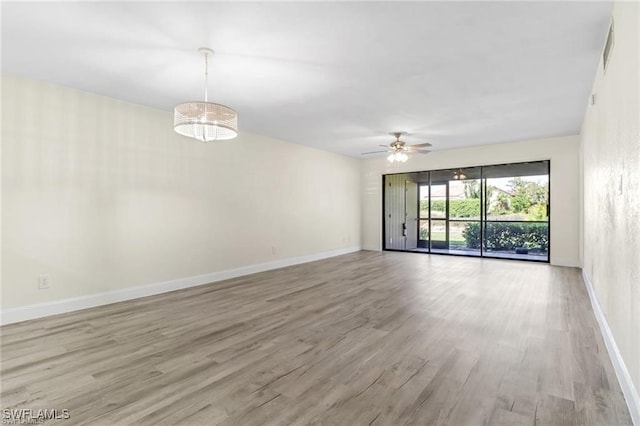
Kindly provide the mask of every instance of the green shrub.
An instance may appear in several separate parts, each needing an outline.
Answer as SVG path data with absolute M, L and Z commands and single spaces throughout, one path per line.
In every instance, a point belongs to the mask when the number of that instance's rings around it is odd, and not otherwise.
M 420 230 L 419 235 L 420 235 L 419 239 L 422 240 L 428 240 L 429 238 L 429 233 L 428 228 L 424 227 L 421 227 Z
M 538 249 L 544 252 L 548 251 L 548 224 L 542 223 L 494 223 L 488 222 L 485 231 L 486 244 L 485 248 L 491 250 L 513 250 L 518 247 L 522 247 L 530 249 Z M 480 231 L 480 223 L 468 223 L 463 233 L 468 248 L 479 249 L 481 244 Z
M 547 217 L 547 205 L 543 204 L 535 204 L 531 206 L 530 206 L 528 210 L 527 211 L 527 217 L 531 220 L 545 220 Z
M 459 218 L 480 217 L 480 199 L 476 198 L 470 198 L 468 199 L 462 199 L 450 200 L 449 209 L 450 207 L 450 218 Z
M 480 223 L 468 223 L 462 233 L 463 237 L 464 237 L 466 242 L 466 247 L 474 249 L 479 249 L 481 245 Z
M 468 199 L 460 199 L 450 200 L 449 204 L 450 214 L 450 218 L 459 218 L 480 217 L 480 199 L 476 198 L 470 198 Z M 444 200 L 433 200 L 431 207 L 433 211 L 445 212 L 446 204 Z M 424 212 L 428 211 L 428 202 L 424 200 L 420 202 L 420 211 Z
M 444 212 L 445 210 L 446 205 L 444 200 L 432 200 L 431 205 L 432 210 L 435 211 L 440 211 Z

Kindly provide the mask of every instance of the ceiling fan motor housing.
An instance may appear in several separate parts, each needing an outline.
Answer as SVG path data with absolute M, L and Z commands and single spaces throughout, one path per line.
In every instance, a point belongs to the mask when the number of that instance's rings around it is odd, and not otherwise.
M 402 141 L 397 140 L 397 141 L 392 142 L 390 145 L 391 148 L 396 151 L 403 151 L 407 148 L 405 148 L 405 143 Z

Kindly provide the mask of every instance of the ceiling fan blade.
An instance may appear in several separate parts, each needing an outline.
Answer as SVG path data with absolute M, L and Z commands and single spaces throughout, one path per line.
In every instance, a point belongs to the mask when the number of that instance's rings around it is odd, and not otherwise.
M 421 154 L 427 154 L 431 152 L 430 150 L 413 150 L 412 153 Z
M 386 148 L 389 148 L 389 145 L 378 145 L 378 146 Z
M 427 142 L 428 143 L 424 143 L 411 145 L 411 147 L 416 148 L 424 147 L 428 147 L 432 146 L 432 144 Z
M 360 154 L 362 155 L 374 154 L 379 153 L 385 153 L 389 151 L 384 150 L 386 151 L 378 151 L 366 152 Z

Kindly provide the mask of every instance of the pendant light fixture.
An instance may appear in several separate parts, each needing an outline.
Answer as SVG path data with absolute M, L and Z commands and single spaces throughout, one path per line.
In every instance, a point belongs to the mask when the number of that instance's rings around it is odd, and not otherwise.
M 214 55 L 214 51 L 206 47 L 202 47 L 197 50 L 204 56 L 205 64 L 204 74 L 205 76 L 205 91 L 204 102 L 195 101 L 182 103 L 175 107 L 174 116 L 174 130 L 179 134 L 205 142 L 220 140 L 227 140 L 235 138 L 238 134 L 237 119 L 237 114 L 233 109 L 221 104 L 208 102 L 208 57 Z

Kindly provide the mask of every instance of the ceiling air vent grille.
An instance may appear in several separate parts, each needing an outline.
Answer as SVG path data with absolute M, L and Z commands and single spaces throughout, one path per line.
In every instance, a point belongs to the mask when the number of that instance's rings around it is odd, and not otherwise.
M 612 20 L 610 25 L 608 34 L 603 53 L 603 67 L 606 72 L 607 67 L 611 54 L 614 44 L 614 25 Z

